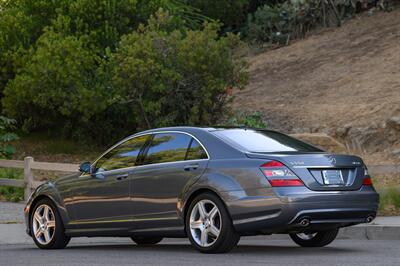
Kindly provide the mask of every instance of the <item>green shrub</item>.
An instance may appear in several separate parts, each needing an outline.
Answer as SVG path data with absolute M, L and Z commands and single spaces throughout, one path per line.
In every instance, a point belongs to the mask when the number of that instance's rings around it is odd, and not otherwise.
M 203 30 L 176 30 L 170 27 L 171 18 L 166 12 L 158 12 L 156 16 L 151 18 L 148 26 L 143 27 L 137 32 L 124 36 L 117 51 L 112 57 L 113 75 L 114 86 L 119 89 L 116 99 L 116 104 L 128 106 L 139 128 L 174 125 L 201 125 L 215 123 L 219 116 L 226 109 L 226 104 L 230 99 L 225 88 L 242 88 L 247 80 L 244 62 L 234 57 L 234 49 L 240 45 L 239 36 L 229 34 L 225 37 L 218 37 L 218 24 L 206 24 Z
M 220 124 L 223 126 L 244 126 L 252 128 L 266 128 L 267 124 L 264 119 L 262 113 L 255 111 L 249 112 L 251 111 L 240 111 L 235 113 L 232 117 L 227 118 L 227 120 Z
M 247 38 L 254 43 L 263 43 L 267 42 L 272 43 L 287 44 L 290 39 L 298 38 L 304 36 L 311 28 L 316 26 L 321 20 L 321 14 L 320 1 L 312 0 L 306 1 L 293 1 L 295 2 L 286 1 L 282 3 L 272 4 L 266 4 L 258 8 L 254 14 L 248 16 L 246 31 Z
M 64 128 L 69 127 L 77 127 L 90 119 L 93 115 L 105 109 L 107 96 L 100 82 L 96 71 L 99 58 L 87 49 L 82 40 L 72 36 L 68 36 L 48 31 L 37 42 L 38 48 L 33 53 L 23 70 L 17 75 L 15 79 L 9 82 L 4 92 L 3 107 L 8 114 L 24 122 L 26 129 L 52 127 Z
M 18 136 L 12 131 L 15 129 L 15 125 L 16 121 L 12 119 L 2 116 L 0 116 L 0 159 L 11 159 L 15 152 L 15 148 L 9 143 L 18 139 Z M 9 201 L 18 201 L 23 200 L 24 194 L 23 188 L 19 188 L 11 187 L 0 186 L 0 198 L 3 198 Z M 0 168 L 0 178 L 20 179 L 22 176 L 23 170 L 18 169 L 14 169 Z
M 60 30 L 66 25 L 71 25 L 66 17 L 61 17 L 55 22 L 54 27 L 46 28 L 44 34 L 37 40 L 35 49 L 30 50 L 25 65 L 11 81 L 7 84 L 2 102 L 6 113 L 18 119 L 27 131 L 52 129 L 53 134 L 62 135 L 82 140 L 87 139 L 107 144 L 122 136 L 143 128 L 173 125 L 200 125 L 214 123 L 224 110 L 231 97 L 226 93 L 226 88 L 242 88 L 247 81 L 246 64 L 234 56 L 234 50 L 241 44 L 238 36 L 230 34 L 224 37 L 218 37 L 219 26 L 213 23 L 207 23 L 202 30 L 194 30 L 183 27 L 177 28 L 175 18 L 161 11 L 149 19 L 149 24 L 121 37 L 121 41 L 115 45 L 115 50 L 108 47 L 104 48 L 111 39 L 96 34 L 96 29 L 78 34 L 68 34 Z M 90 23 L 86 23 L 89 28 L 93 28 Z
M 223 23 L 224 28 L 228 31 L 234 31 L 239 30 L 246 18 L 247 11 L 249 4 L 250 0 L 217 0 L 219 1 L 211 0 L 185 0 L 186 3 L 200 10 L 201 13 L 206 16 L 219 21 Z
M 400 188 L 398 187 L 392 187 L 388 188 L 383 188 L 379 190 L 380 198 L 380 212 L 384 212 L 390 210 L 394 211 L 394 209 L 397 209 L 397 213 L 400 209 Z
M 8 118 L 3 116 L 0 116 L 0 158 L 3 159 L 11 159 L 15 152 L 15 148 L 9 143 L 11 142 L 18 139 L 18 137 L 13 131 L 15 128 L 16 121 L 13 119 Z
M 16 202 L 21 201 L 24 199 L 24 189 L 22 188 L 0 186 L 0 199 L 2 198 L 8 201 L 12 201 Z M 1 178 L 14 179 L 22 179 L 23 177 L 23 170 L 19 169 L 0 168 L 0 180 Z
M 139 25 L 146 22 L 160 7 L 170 11 L 174 16 L 175 27 L 181 27 L 187 25 L 199 28 L 205 18 L 197 13 L 190 6 L 182 4 L 184 0 L 60 0 L 56 1 L 42 0 L 13 0 L 1 5 L 0 23 L 0 96 L 9 81 L 14 79 L 19 72 L 25 70 L 25 62 L 29 62 L 33 50 L 37 49 L 40 43 L 36 43 L 39 39 L 43 42 L 43 35 L 50 30 L 65 37 L 74 37 L 93 53 L 97 54 L 102 58 L 107 56 L 107 50 L 113 51 L 120 40 L 121 36 L 136 30 Z

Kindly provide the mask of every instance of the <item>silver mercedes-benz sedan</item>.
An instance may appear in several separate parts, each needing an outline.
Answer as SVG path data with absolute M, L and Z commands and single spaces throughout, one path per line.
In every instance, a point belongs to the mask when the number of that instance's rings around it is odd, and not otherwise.
M 264 234 L 289 234 L 295 243 L 304 247 L 320 247 L 330 244 L 338 234 L 339 228 L 372 221 L 376 215 L 379 200 L 379 196 L 373 187 L 367 168 L 360 157 L 331 154 L 304 142 L 275 131 L 244 128 L 214 128 L 172 127 L 150 130 L 132 135 L 114 145 L 92 163 L 87 162 L 80 165 L 80 173 L 45 183 L 35 190 L 28 201 L 25 210 L 27 231 L 38 247 L 45 249 L 65 248 L 72 236 L 108 236 L 129 237 L 138 245 L 156 244 L 166 237 L 180 238 L 188 237 L 193 246 L 201 252 L 212 253 L 227 252 L 236 246 L 241 236 Z

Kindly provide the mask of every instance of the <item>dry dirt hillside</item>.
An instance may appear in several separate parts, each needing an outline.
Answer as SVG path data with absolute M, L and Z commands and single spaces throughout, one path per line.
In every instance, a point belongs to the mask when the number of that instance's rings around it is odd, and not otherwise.
M 291 133 L 324 132 L 345 144 L 352 153 L 369 154 L 371 159 L 396 161 L 400 160 L 400 8 L 389 13 L 378 12 L 370 16 L 364 14 L 348 22 L 340 28 L 333 28 L 314 33 L 306 39 L 298 41 L 288 46 L 266 52 L 249 58 L 250 66 L 250 85 L 244 90 L 236 93 L 236 97 L 233 105 L 235 109 L 259 110 L 263 113 L 271 128 Z

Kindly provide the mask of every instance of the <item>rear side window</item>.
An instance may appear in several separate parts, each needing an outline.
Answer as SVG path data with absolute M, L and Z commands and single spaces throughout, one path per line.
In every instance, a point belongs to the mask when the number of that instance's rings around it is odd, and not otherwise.
M 207 159 L 208 157 L 206 152 L 204 149 L 197 140 L 193 139 L 192 140 L 191 144 L 188 150 L 186 160 L 190 160 Z
M 100 158 L 96 164 L 96 168 L 98 172 L 108 171 L 111 170 L 130 167 L 135 166 L 136 161 L 138 156 L 141 149 L 145 143 L 148 137 L 146 134 L 145 136 L 141 136 L 133 138 L 119 145 Z
M 303 142 L 287 135 L 277 132 L 264 130 L 242 129 L 226 129 L 222 130 L 217 130 L 212 133 L 227 141 L 248 151 L 253 152 L 321 152 L 322 150 L 311 145 Z
M 150 164 L 170 162 L 177 161 L 181 161 L 185 160 L 186 153 L 190 143 L 191 137 L 185 134 L 173 133 L 162 133 L 158 134 L 155 134 L 149 146 L 146 157 L 144 159 L 144 164 Z

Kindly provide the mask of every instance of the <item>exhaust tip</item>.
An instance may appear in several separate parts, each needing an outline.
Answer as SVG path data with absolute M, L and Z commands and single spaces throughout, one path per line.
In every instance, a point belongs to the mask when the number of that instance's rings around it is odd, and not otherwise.
M 301 220 L 300 223 L 301 226 L 305 227 L 309 226 L 310 222 L 310 219 L 306 218 L 305 218 Z
M 366 222 L 369 223 L 371 223 L 374 219 L 374 217 L 373 216 L 369 216 L 366 218 Z

